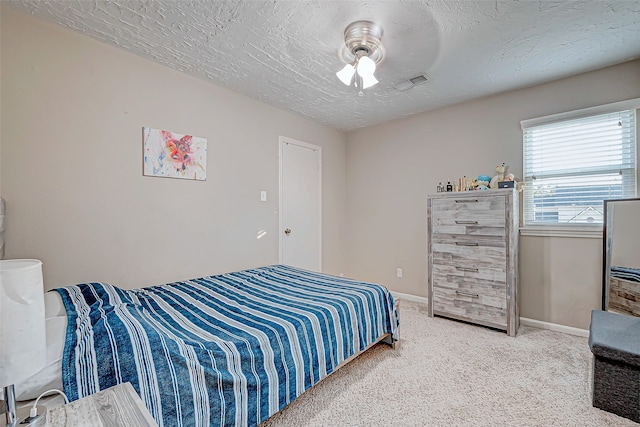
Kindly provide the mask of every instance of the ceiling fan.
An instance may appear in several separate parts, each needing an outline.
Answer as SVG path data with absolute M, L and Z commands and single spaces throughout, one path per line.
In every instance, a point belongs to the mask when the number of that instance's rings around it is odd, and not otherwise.
M 378 83 L 375 74 L 376 68 L 385 60 L 385 51 L 381 41 L 383 30 L 381 26 L 371 21 L 355 21 L 347 26 L 344 32 L 345 45 L 339 50 L 339 55 L 342 61 L 347 64 L 335 74 L 345 85 L 354 87 L 362 97 L 363 90 L 373 86 Z

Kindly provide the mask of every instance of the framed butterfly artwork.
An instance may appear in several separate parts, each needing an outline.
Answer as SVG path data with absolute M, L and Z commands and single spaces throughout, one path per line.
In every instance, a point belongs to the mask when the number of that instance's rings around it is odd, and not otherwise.
M 143 176 L 150 176 L 187 179 L 204 181 L 206 178 L 207 139 L 190 135 L 177 133 L 170 131 L 143 127 Z

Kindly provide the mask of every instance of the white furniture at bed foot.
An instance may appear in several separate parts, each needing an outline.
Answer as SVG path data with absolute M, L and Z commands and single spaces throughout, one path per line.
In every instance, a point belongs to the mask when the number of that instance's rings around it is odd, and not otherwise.
M 156 423 L 131 384 L 126 382 L 54 409 L 49 410 L 47 416 L 48 422 L 47 426 L 54 427 L 119 427 L 123 426 L 132 427 L 157 427 Z

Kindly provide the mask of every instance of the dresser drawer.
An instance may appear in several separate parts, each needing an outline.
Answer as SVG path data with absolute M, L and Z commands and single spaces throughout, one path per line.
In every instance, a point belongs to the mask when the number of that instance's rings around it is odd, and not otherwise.
M 450 263 L 453 265 L 466 266 L 493 265 L 502 266 L 506 263 L 507 250 L 505 241 L 501 240 L 475 239 L 443 240 L 433 238 L 430 244 L 431 250 L 434 260 L 443 260 L 439 263 Z
M 453 198 L 432 199 L 432 215 L 435 217 L 449 217 L 463 219 L 469 219 L 484 218 L 488 219 L 501 218 L 504 225 L 506 201 L 504 197 L 475 197 L 472 194 Z
M 506 295 L 507 284 L 507 275 L 505 269 L 495 268 L 491 265 L 485 266 L 459 265 L 439 264 L 434 261 L 431 272 L 434 289 L 441 288 L 471 292 L 489 296 L 498 296 L 504 299 Z
M 490 236 L 494 238 L 504 238 L 506 234 L 504 223 L 504 219 L 468 220 L 449 220 L 451 219 L 441 220 L 435 219 L 432 225 L 432 236 L 446 238 L 460 236 Z
M 431 210 L 431 226 L 433 235 L 480 235 L 504 237 L 506 232 L 505 197 L 489 198 L 467 196 L 463 198 L 433 200 Z
M 467 291 L 463 290 L 434 287 L 432 295 L 433 301 L 433 310 L 434 314 L 479 323 L 498 328 L 506 328 L 507 322 L 507 301 L 504 294 L 500 296 L 496 296 L 484 295 L 475 291 Z

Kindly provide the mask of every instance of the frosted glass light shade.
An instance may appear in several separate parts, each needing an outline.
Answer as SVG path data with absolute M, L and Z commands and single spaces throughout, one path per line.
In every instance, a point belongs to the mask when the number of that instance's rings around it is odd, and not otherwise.
M 355 70 L 354 66 L 350 64 L 346 64 L 344 68 L 335 74 L 337 75 L 337 76 L 344 84 L 348 86 L 350 85 L 356 70 Z
M 364 78 L 369 76 L 373 76 L 374 72 L 375 72 L 376 68 L 375 62 L 370 58 L 365 55 L 358 60 L 357 69 L 358 74 Z
M 372 74 L 366 76 L 362 76 L 362 89 L 366 89 L 378 83 L 378 81 L 375 76 Z
M 46 339 L 44 297 L 42 270 L 42 264 L 39 260 L 18 259 L 14 260 L 0 260 L 0 387 L 10 386 L 31 376 L 46 365 Z

